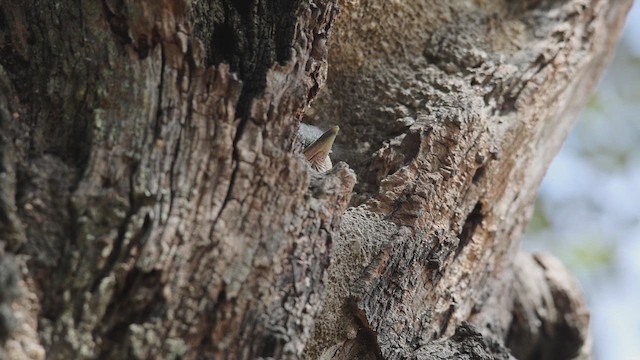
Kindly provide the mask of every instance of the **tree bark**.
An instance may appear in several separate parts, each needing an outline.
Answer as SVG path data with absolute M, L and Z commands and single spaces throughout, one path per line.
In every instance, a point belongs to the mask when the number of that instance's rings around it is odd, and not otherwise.
M 11 359 L 248 359 L 260 358 L 391 359 L 588 358 L 588 313 L 576 284 L 557 261 L 544 254 L 518 254 L 519 238 L 528 220 L 538 184 L 611 55 L 631 1 L 596 0 L 422 3 L 418 1 L 336 1 L 118 0 L 63 2 L 0 1 L 0 324 L 1 355 Z M 319 175 L 308 168 L 294 136 L 302 116 L 310 123 L 340 126 L 332 170 Z

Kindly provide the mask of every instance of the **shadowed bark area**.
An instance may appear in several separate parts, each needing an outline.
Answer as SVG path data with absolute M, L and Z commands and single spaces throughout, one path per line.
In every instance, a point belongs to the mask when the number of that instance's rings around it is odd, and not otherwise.
M 631 1 L 594 0 L 443 3 L 368 1 L 337 1 L 117 0 L 64 2 L 3 0 L 0 4 L 0 342 L 0 356 L 12 359 L 61 359 L 448 358 L 533 358 L 561 353 L 564 358 L 587 356 L 586 338 L 588 318 L 579 290 L 559 264 L 545 255 L 525 255 L 514 265 L 521 234 L 541 178 L 609 58 Z M 295 135 L 303 114 L 310 123 L 340 126 L 332 171 L 317 174 L 306 164 Z M 532 319 L 544 310 L 548 315 L 542 332 Z

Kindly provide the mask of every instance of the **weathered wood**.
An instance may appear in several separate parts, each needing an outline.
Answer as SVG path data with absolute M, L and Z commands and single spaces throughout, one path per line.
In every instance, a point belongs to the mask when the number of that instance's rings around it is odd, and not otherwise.
M 8 96 L 15 112 L 10 131 L 19 144 L 9 164 L 17 166 L 16 206 L 28 240 L 20 252 L 31 256 L 29 270 L 41 302 L 38 329 L 48 358 L 162 358 L 292 356 L 301 352 L 312 329 L 333 232 L 337 227 L 355 179 L 344 165 L 315 182 L 314 197 L 307 191 L 310 181 L 303 157 L 290 151 L 296 120 L 322 83 L 327 64 L 321 49 L 337 10 L 331 2 L 304 3 L 299 1 L 269 3 L 142 1 L 28 4 L 20 1 L 4 1 L 1 9 L 9 23 L 4 34 L 2 65 L 14 89 Z
M 535 350 L 521 347 L 518 337 L 535 333 L 535 328 L 523 327 L 507 333 L 515 315 L 530 314 L 536 296 L 529 297 L 512 265 L 539 181 L 610 56 L 631 1 L 592 0 L 501 2 L 344 1 L 339 18 L 336 1 L 118 0 L 68 2 L 3 0 L 0 4 L 0 256 L 2 276 L 12 296 L 0 296 L 0 336 L 7 359 L 56 359 L 371 358 L 431 358 L 442 351 L 477 358 L 510 356 L 503 342 L 523 357 Z M 332 159 L 345 161 L 323 175 L 310 171 L 294 139 L 299 121 L 306 112 L 309 121 L 342 128 Z M 584 314 L 577 294 L 560 285 L 539 296 L 566 292 L 574 305 L 555 309 L 560 315 Z M 570 324 L 577 335 L 565 352 L 584 350 L 584 316 Z M 535 349 L 555 349 L 548 338 L 539 337 Z M 327 80 L 326 92 L 307 109 Z M 560 316 L 547 319 L 550 327 L 559 325 Z
M 331 67 L 326 88 L 309 112 L 308 121 L 325 125 L 339 119 L 342 134 L 334 148 L 334 159 L 347 161 L 358 175 L 354 207 L 346 211 L 329 274 L 325 305 L 307 352 L 309 358 L 340 352 L 342 348 L 358 348 L 353 342 L 367 342 L 373 354 L 386 359 L 413 358 L 415 349 L 435 339 L 451 335 L 457 324 L 466 320 L 478 324 L 482 332 L 506 342 L 510 330 L 514 279 L 512 265 L 540 182 L 547 167 L 595 85 L 612 52 L 630 2 L 610 1 L 516 2 L 447 2 L 439 5 L 417 2 L 348 1 L 337 23 L 329 58 Z M 587 346 L 584 332 L 570 341 L 574 355 Z M 583 308 L 557 308 L 566 316 L 582 317 Z M 511 345 L 526 339 L 525 330 L 520 340 L 509 338 Z

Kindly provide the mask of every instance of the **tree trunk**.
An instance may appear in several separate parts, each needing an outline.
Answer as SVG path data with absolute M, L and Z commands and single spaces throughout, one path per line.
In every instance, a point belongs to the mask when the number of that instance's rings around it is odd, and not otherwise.
M 588 314 L 576 284 L 557 261 L 544 254 L 518 254 L 519 242 L 541 179 L 610 57 L 632 0 L 541 0 L 490 2 L 346 1 L 338 6 L 335 0 L 296 1 L 170 0 L 41 1 L 1 0 L 0 5 L 0 338 L 5 359 L 244 359 L 265 358 L 380 359 L 588 358 Z M 319 174 L 308 168 L 294 136 L 302 117 L 320 126 L 340 125 L 331 171 Z

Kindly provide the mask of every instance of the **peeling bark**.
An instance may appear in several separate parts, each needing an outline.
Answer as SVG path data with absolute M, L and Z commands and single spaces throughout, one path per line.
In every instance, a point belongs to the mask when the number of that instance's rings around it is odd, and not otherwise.
M 631 2 L 594 0 L 449 3 L 346 1 L 338 6 L 335 1 L 121 0 L 66 2 L 3 0 L 0 7 L 0 283 L 0 338 L 5 358 L 24 359 L 402 358 L 534 358 L 544 353 L 586 358 L 588 317 L 578 289 L 558 264 L 543 254 L 514 261 L 539 181 L 607 62 Z M 340 125 L 332 170 L 318 175 L 307 167 L 295 137 L 300 118 L 323 126 Z M 544 307 L 543 333 L 533 317 Z

